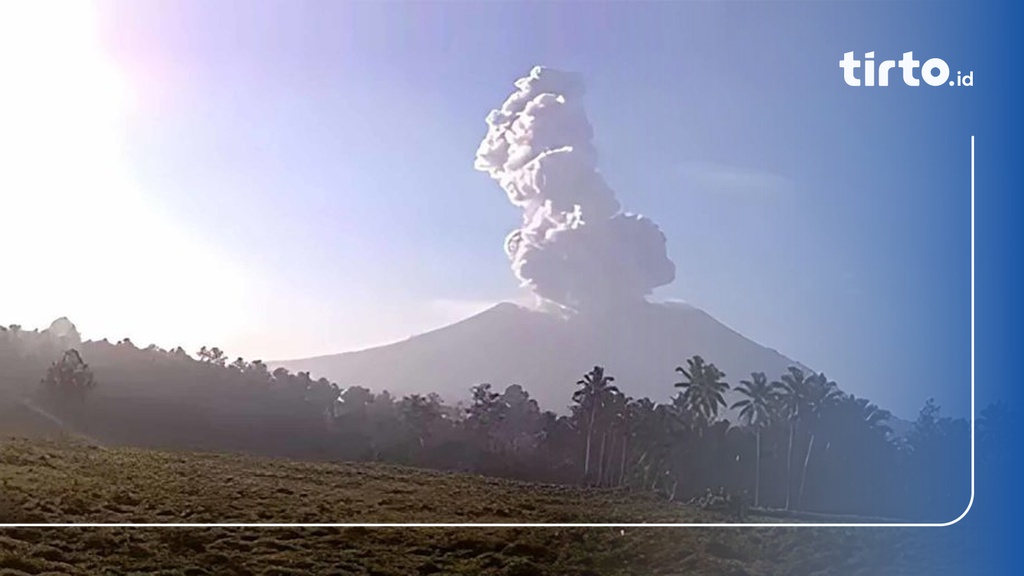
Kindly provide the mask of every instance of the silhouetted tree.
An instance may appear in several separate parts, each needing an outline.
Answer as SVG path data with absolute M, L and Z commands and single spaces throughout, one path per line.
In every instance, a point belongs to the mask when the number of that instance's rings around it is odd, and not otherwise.
M 49 399 L 63 405 L 70 401 L 74 402 L 81 401 L 97 385 L 92 371 L 82 358 L 79 352 L 73 348 L 65 352 L 59 361 L 53 363 L 47 371 L 41 382 Z
M 609 395 L 617 393 L 618 389 L 612 384 L 614 377 L 606 375 L 603 367 L 595 366 L 589 373 L 585 374 L 581 380 L 577 381 L 578 389 L 573 393 L 572 398 L 579 406 L 581 415 L 586 419 L 586 439 L 584 463 L 584 478 L 589 478 L 591 457 L 592 442 L 595 422 Z
M 327 379 L 238 359 L 228 367 L 223 351 L 206 347 L 194 359 L 179 348 L 168 351 L 92 340 L 75 349 L 88 359 L 102 383 L 103 399 L 78 405 L 73 425 L 110 443 L 252 452 L 263 455 L 340 460 L 376 460 L 547 482 L 577 483 L 582 469 L 584 481 L 656 492 L 670 499 L 689 500 L 709 489 L 744 490 L 753 481 L 754 503 L 827 512 L 880 515 L 925 520 L 947 520 L 962 512 L 969 489 L 970 426 L 965 419 L 944 417 L 935 401 L 927 402 L 908 433 L 896 436 L 889 427 L 893 416 L 867 400 L 840 393 L 837 386 L 822 375 L 807 374 L 794 367 L 770 386 L 759 372 L 738 384 L 731 408 L 738 412 L 739 421 L 721 419 L 728 384 L 713 365 L 693 357 L 680 372 L 685 380 L 671 403 L 625 397 L 602 367 L 596 367 L 577 383 L 569 416 L 542 411 L 524 387 L 512 383 L 501 392 L 488 385 L 475 386 L 469 405 L 447 404 L 434 394 L 410 395 L 397 402 L 386 390 L 377 394 L 360 386 L 341 387 Z M 8 329 L 0 331 L 0 403 L 40 385 L 39 375 L 46 373 L 54 391 L 65 381 L 90 389 L 89 377 L 62 376 L 58 364 L 78 364 L 51 333 Z M 977 429 L 980 461 L 1010 457 L 1016 413 L 999 403 L 981 411 Z M 793 462 L 805 448 L 799 482 L 795 482 Z
M 756 443 L 755 452 L 755 482 L 754 505 L 759 506 L 760 501 L 761 453 L 761 439 L 762 431 L 772 423 L 772 388 L 763 372 L 751 373 L 752 380 L 742 380 L 735 390 L 745 397 L 732 405 L 732 409 L 740 408 L 739 416 L 741 421 L 748 427 L 753 429 Z
M 797 501 L 799 503 L 803 496 L 808 466 L 815 442 L 817 431 L 820 424 L 821 414 L 836 404 L 842 396 L 835 382 L 828 380 L 824 374 L 814 374 L 805 380 L 805 385 L 801 399 L 802 405 L 799 411 L 800 419 L 807 424 L 810 436 L 804 461 Z
M 208 348 L 204 346 L 198 351 L 197 356 L 199 361 L 214 364 L 220 366 L 224 366 L 226 362 L 226 355 L 217 347 Z
M 905 442 L 906 474 L 910 490 L 905 495 L 912 503 L 911 508 L 918 516 L 936 519 L 952 519 L 966 507 L 969 490 L 969 478 L 970 462 L 969 457 L 970 435 L 969 424 L 964 420 L 942 416 L 940 406 L 930 397 L 921 410 Z
M 772 383 L 780 416 L 786 420 L 788 427 L 788 441 L 786 461 L 785 508 L 790 509 L 791 502 L 792 468 L 792 453 L 796 428 L 805 406 L 804 399 L 806 395 L 806 378 L 804 372 L 799 368 L 791 366 L 786 374 L 782 375 L 778 381 Z
M 432 428 L 436 421 L 440 419 L 439 407 L 434 398 L 413 394 L 403 398 L 400 404 L 400 413 L 403 419 L 414 433 L 416 441 L 421 448 L 427 446 L 431 439 Z
M 707 364 L 701 356 L 696 355 L 687 360 L 687 368 L 677 367 L 676 371 L 683 375 L 683 380 L 674 386 L 683 389 L 681 399 L 685 408 L 692 416 L 699 429 L 705 428 L 718 417 L 719 408 L 727 406 L 723 395 L 729 388 L 729 384 L 722 380 L 727 376 L 713 364 Z

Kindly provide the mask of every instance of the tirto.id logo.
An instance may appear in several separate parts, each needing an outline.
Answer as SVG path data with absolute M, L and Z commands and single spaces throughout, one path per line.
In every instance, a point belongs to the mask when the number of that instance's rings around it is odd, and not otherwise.
M 848 86 L 888 86 L 890 74 L 895 67 L 900 67 L 903 82 L 908 86 L 920 86 L 922 79 L 928 86 L 973 86 L 973 71 L 962 72 L 957 70 L 955 80 L 951 79 L 951 72 L 947 63 L 939 58 L 932 58 L 922 62 L 914 59 L 913 52 L 904 52 L 900 61 L 886 60 L 879 63 L 876 71 L 875 52 L 865 52 L 863 61 L 854 58 L 854 52 L 845 52 L 843 59 L 838 62 L 843 71 L 843 77 Z M 920 68 L 920 79 L 914 72 Z M 859 76 L 857 71 L 862 68 L 863 73 Z

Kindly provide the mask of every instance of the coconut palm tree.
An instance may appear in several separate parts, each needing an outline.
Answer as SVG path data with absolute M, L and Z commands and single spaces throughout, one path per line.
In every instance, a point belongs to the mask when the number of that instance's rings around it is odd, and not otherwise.
M 797 500 L 798 504 L 802 498 L 806 481 L 806 476 L 810 458 L 814 445 L 821 415 L 830 408 L 834 406 L 845 396 L 838 388 L 835 382 L 829 380 L 823 373 L 812 375 L 805 380 L 804 394 L 801 400 L 802 407 L 800 411 L 800 419 L 806 423 L 810 433 L 807 450 L 803 466 Z
M 659 483 L 673 476 L 673 452 L 685 429 L 678 408 L 672 404 L 655 404 L 645 397 L 637 405 L 640 418 L 636 425 L 636 444 L 641 450 L 635 464 L 635 477 L 640 487 L 654 491 L 658 488 Z
M 769 426 L 771 422 L 771 403 L 773 391 L 772 387 L 768 382 L 766 376 L 763 372 L 751 373 L 752 380 L 742 380 L 735 390 L 745 397 L 731 405 L 733 409 L 740 408 L 739 419 L 747 426 L 753 428 L 756 442 L 754 506 L 759 506 L 760 482 L 761 434 L 763 429 Z
M 690 428 L 696 431 L 696 437 L 692 447 L 704 470 L 710 470 L 714 467 L 712 461 L 715 456 L 715 443 L 713 438 L 706 438 L 706 432 L 716 420 L 720 407 L 727 407 L 723 394 L 729 389 L 729 384 L 723 380 L 725 376 L 714 364 L 706 363 L 700 355 L 687 359 L 687 368 L 677 367 L 676 371 L 683 375 L 683 380 L 674 385 L 678 388 L 682 388 L 683 392 L 676 397 L 675 402 L 680 409 L 683 417 L 690 420 Z M 671 491 L 673 499 L 678 483 L 678 478 Z
M 803 399 L 806 393 L 806 377 L 803 371 L 795 366 L 791 366 L 786 374 L 781 375 L 780 380 L 771 383 L 774 393 L 774 400 L 778 407 L 779 415 L 786 420 L 789 429 L 786 468 L 786 486 L 785 508 L 789 510 L 791 503 L 792 453 L 796 426 L 803 408 Z
M 586 419 L 586 441 L 584 465 L 584 477 L 589 478 L 591 457 L 592 441 L 594 425 L 599 413 L 609 396 L 620 391 L 613 385 L 614 377 L 606 375 L 603 367 L 595 365 L 592 370 L 586 374 L 576 383 L 579 388 L 573 393 L 572 398 L 580 407 L 582 417 Z
M 624 485 L 626 477 L 626 464 L 629 457 L 629 450 L 634 446 L 632 441 L 637 434 L 637 429 L 643 419 L 653 412 L 654 404 L 648 398 L 634 399 L 627 396 L 624 408 L 619 415 L 619 424 L 623 439 L 620 457 L 620 467 L 617 485 Z
M 633 403 L 632 446 L 637 456 L 633 465 L 633 478 L 639 487 L 644 488 L 650 484 L 651 473 L 657 473 L 660 465 L 666 458 L 669 441 L 666 439 L 676 433 L 677 421 L 666 416 L 666 410 L 670 410 L 672 406 L 657 405 L 648 398 L 642 398 Z
M 888 437 L 892 432 L 892 428 L 886 423 L 892 419 L 892 412 L 880 408 L 865 398 L 857 398 L 852 395 L 848 397 L 850 402 L 854 405 L 860 421 L 873 433 L 879 434 L 883 437 Z
M 604 431 L 602 437 L 598 470 L 599 485 L 607 482 L 610 486 L 612 482 L 613 469 L 611 460 L 615 452 L 616 441 L 624 431 L 627 406 L 630 400 L 621 393 L 617 392 L 608 396 L 603 408 Z M 610 445 L 607 452 L 608 456 L 606 461 L 605 453 L 606 445 L 610 439 Z
M 699 430 L 705 427 L 717 418 L 719 407 L 725 407 L 724 393 L 729 390 L 729 384 L 723 380 L 726 375 L 713 364 L 705 362 L 701 356 L 696 355 L 687 360 L 687 368 L 677 367 L 676 371 L 683 375 L 683 380 L 673 386 L 683 389 L 681 398 L 683 406 L 693 418 Z
M 882 471 L 896 469 L 892 431 L 888 424 L 892 415 L 866 399 L 844 394 L 834 405 L 825 407 L 815 422 L 817 443 L 824 446 L 814 456 L 819 463 L 827 460 L 829 464 L 822 469 L 827 471 L 832 479 L 827 483 L 830 490 L 830 502 L 837 503 L 842 501 L 864 503 L 868 502 L 882 510 L 893 509 L 895 502 L 885 502 L 886 485 L 893 480 Z

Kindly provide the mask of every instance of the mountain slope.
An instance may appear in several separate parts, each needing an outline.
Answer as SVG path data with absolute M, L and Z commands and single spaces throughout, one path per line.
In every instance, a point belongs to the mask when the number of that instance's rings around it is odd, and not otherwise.
M 603 365 L 627 395 L 665 401 L 677 392 L 672 385 L 680 376 L 673 370 L 697 353 L 723 370 L 731 384 L 748 377 L 752 371 L 763 371 L 773 379 L 796 362 L 733 331 L 699 309 L 679 303 L 653 304 L 647 303 L 601 315 L 580 315 L 562 317 L 504 302 L 466 320 L 397 343 L 356 352 L 271 363 L 295 371 L 308 371 L 317 377 L 324 376 L 344 386 L 361 385 L 377 391 L 386 389 L 397 395 L 435 391 L 448 400 L 466 399 L 470 387 L 486 381 L 501 389 L 510 384 L 522 384 L 543 407 L 561 412 L 568 404 L 575 382 L 594 365 Z

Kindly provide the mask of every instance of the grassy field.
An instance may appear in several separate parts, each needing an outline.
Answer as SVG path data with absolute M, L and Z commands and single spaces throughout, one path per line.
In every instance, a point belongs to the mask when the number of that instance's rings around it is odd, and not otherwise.
M 954 534 L 904 530 L 769 528 L 760 529 L 618 528 L 260 528 L 0 528 L 0 575 L 43 574 L 357 574 L 392 575 L 447 574 L 560 575 L 670 574 L 773 575 L 851 574 L 856 575 L 965 573 L 949 560 L 963 557 Z M 30 440 L 0 439 L 0 523 L 75 522 L 123 523 L 240 522 L 567 522 L 711 522 L 731 519 L 628 492 L 530 484 L 375 464 L 320 464 L 251 458 L 237 455 L 160 452 L 135 449 L 104 449 L 69 440 Z

